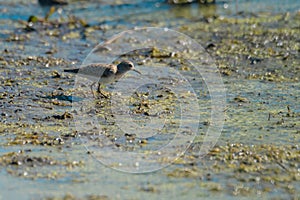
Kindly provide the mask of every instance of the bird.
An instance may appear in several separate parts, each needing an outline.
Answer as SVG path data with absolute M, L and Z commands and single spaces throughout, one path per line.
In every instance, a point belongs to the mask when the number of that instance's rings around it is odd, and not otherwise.
M 142 74 L 141 72 L 137 70 L 132 62 L 127 60 L 122 60 L 118 65 L 112 64 L 94 63 L 82 66 L 81 68 L 69 69 L 65 69 L 64 72 L 79 74 L 94 81 L 90 87 L 93 95 L 95 97 L 93 90 L 93 86 L 98 82 L 98 88 L 97 90 L 103 97 L 108 98 L 108 96 L 104 94 L 101 90 L 101 86 L 102 84 L 106 84 L 114 82 L 118 80 L 129 71 L 134 71 L 138 73 L 138 74 Z

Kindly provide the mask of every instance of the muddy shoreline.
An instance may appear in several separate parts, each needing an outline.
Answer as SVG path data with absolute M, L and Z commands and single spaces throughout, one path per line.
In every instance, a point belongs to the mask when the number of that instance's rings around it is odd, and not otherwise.
M 135 19 L 129 16 L 126 22 L 113 16 L 108 16 L 102 21 L 95 22 L 96 16 L 84 18 L 73 15 L 67 10 L 83 8 L 82 16 L 89 16 L 92 12 L 84 11 L 84 6 L 74 0 L 61 15 L 58 7 L 51 14 L 47 11 L 32 13 L 32 18 L 14 20 L 13 18 L 1 19 L 0 46 L 0 104 L 1 108 L 0 133 L 0 157 L 1 175 L 21 186 L 28 183 L 24 190 L 25 198 L 52 199 L 127 199 L 147 197 L 151 199 L 172 197 L 189 198 L 233 198 L 298 199 L 300 191 L 299 175 L 300 151 L 300 109 L 299 105 L 300 49 L 300 11 L 275 14 L 269 12 L 241 13 L 234 17 L 215 14 L 213 4 L 206 9 L 211 10 L 203 16 L 195 16 L 183 9 L 181 13 L 178 5 L 171 13 L 170 20 L 162 20 L 158 17 L 164 10 L 152 11 L 157 17 L 150 18 L 151 13 L 141 14 Z M 131 25 L 169 27 L 185 34 L 198 41 L 215 60 L 224 82 L 227 92 L 227 101 L 223 131 L 215 147 L 203 159 L 197 156 L 205 132 L 210 123 L 209 119 L 201 121 L 199 134 L 185 154 L 168 167 L 152 174 L 134 175 L 132 183 L 130 174 L 120 173 L 103 166 L 93 158 L 93 152 L 86 150 L 75 127 L 72 106 L 74 99 L 74 76 L 64 73 L 63 69 L 78 66 L 94 46 L 116 33 L 132 28 Z M 131 112 L 136 116 L 164 118 L 170 120 L 169 130 L 178 128 L 176 118 L 168 118 L 171 112 L 177 114 L 175 95 L 163 88 L 149 94 L 142 89 L 131 99 Z M 151 145 L 158 145 L 167 138 L 167 133 L 150 140 L 143 140 L 127 134 L 118 139 L 118 148 L 129 151 L 145 149 Z M 112 124 L 113 117 L 106 116 L 110 109 L 110 101 L 103 99 L 99 99 L 94 102 L 96 106 L 93 112 L 100 118 L 107 138 L 114 140 L 117 136 L 113 134 L 116 129 Z M 176 57 L 153 49 L 140 55 L 128 55 L 129 59 L 140 59 L 136 67 L 151 66 L 163 59 L 163 65 L 171 65 Z M 192 76 L 193 68 L 182 61 L 184 67 L 177 69 Z M 8 14 L 16 4 L 8 3 L 0 9 Z M 200 100 L 207 104 L 206 94 L 199 89 Z M 106 86 L 106 90 L 113 93 L 113 86 Z M 169 162 L 168 158 L 162 155 L 161 162 Z M 4 192 L 0 198 L 8 197 L 10 192 Z M 161 106 L 159 111 L 154 109 L 158 102 Z M 43 18 L 45 12 L 50 15 L 48 19 Z M 11 194 L 19 185 L 12 186 Z M 210 112 L 202 112 L 205 117 Z M 93 132 L 86 132 L 89 137 Z M 37 4 L 28 2 L 38 8 Z

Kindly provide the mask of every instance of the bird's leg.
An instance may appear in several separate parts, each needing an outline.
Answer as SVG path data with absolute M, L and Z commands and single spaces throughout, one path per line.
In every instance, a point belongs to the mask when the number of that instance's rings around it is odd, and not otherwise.
M 93 92 L 93 87 L 96 83 L 97 82 L 93 82 L 93 84 L 89 87 L 91 87 L 91 91 L 94 98 L 96 98 L 95 95 L 94 90 Z
M 104 94 L 101 90 L 101 85 L 102 84 L 98 83 L 98 90 L 97 90 L 103 97 L 108 98 L 108 96 Z

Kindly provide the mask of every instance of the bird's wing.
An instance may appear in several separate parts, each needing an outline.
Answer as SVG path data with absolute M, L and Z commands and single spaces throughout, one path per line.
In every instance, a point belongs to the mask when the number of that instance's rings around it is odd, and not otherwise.
M 100 78 L 107 69 L 108 67 L 109 69 L 109 65 L 107 64 L 93 63 L 95 64 L 92 64 L 86 65 L 80 68 L 78 72 L 79 74 L 89 76 L 93 76 L 99 78 Z
M 99 81 L 100 77 L 102 80 L 100 81 L 104 82 L 108 82 L 107 83 L 112 81 L 112 75 L 117 73 L 117 66 L 112 64 L 106 64 L 96 63 L 92 63 L 94 64 L 89 64 L 76 69 L 63 70 L 66 72 L 77 73 L 78 75 L 91 80 L 95 81 Z

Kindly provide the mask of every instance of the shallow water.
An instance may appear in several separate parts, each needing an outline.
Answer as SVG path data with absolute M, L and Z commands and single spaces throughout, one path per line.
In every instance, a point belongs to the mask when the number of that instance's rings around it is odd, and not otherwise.
M 227 1 L 205 6 L 197 4 L 179 5 L 170 5 L 158 0 L 112 1 L 75 1 L 55 12 L 49 19 L 50 23 L 33 24 L 34 31 L 23 30 L 27 20 L 31 14 L 43 19 L 49 8 L 39 6 L 36 1 L 14 1 L 0 1 L 0 49 L 1 107 L 0 152 L 1 156 L 0 187 L 0 199 L 39 199 L 64 197 L 85 199 L 94 195 L 100 199 L 200 199 L 251 199 L 261 198 L 298 199 L 300 190 L 299 179 L 300 106 L 299 101 L 300 92 L 299 77 L 299 12 L 300 4 L 296 1 L 265 2 L 253 1 Z M 177 97 L 166 89 L 154 85 L 141 87 L 131 96 L 129 110 L 117 110 L 111 115 L 110 101 L 93 99 L 89 90 L 76 87 L 76 77 L 62 72 L 66 68 L 78 67 L 97 44 L 120 32 L 138 26 L 169 27 L 189 35 L 206 48 L 208 52 L 217 62 L 226 90 L 225 124 L 215 147 L 204 159 L 198 154 L 210 124 L 210 96 L 204 81 L 193 67 L 184 60 L 180 61 L 156 50 L 139 52 L 128 57 L 138 63 L 136 67 L 144 73 L 138 78 L 132 71 L 125 77 L 130 84 L 160 76 L 157 83 L 177 90 L 183 96 Z M 186 129 L 178 136 L 193 139 L 193 143 L 174 144 L 166 154 L 160 152 L 153 157 L 154 165 L 149 160 L 149 166 L 161 169 L 150 173 L 132 174 L 119 171 L 131 169 L 136 172 L 140 170 L 142 162 L 126 167 L 130 160 L 122 152 L 146 152 L 145 157 L 166 144 L 176 136 L 172 133 L 178 131 L 181 122 L 200 129 L 194 139 Z M 167 128 L 145 141 L 132 135 L 125 135 L 114 122 L 116 113 L 124 119 L 129 116 L 141 127 L 153 120 L 153 127 L 163 120 Z M 82 132 L 73 120 L 77 113 L 73 111 L 75 102 L 83 103 L 87 112 L 82 117 L 89 120 L 95 116 L 100 122 L 101 130 L 88 130 L 92 125 L 82 126 Z M 197 125 L 187 119 L 196 115 L 198 110 L 184 110 L 191 114 L 183 122 L 178 108 L 180 102 L 188 105 L 199 106 L 200 121 Z M 117 91 L 118 83 L 106 86 L 105 90 L 114 93 L 116 102 L 123 101 L 124 92 Z M 193 92 L 183 91 L 186 81 L 191 85 L 199 101 L 195 104 L 189 103 L 193 98 Z M 189 148 L 184 156 L 174 161 L 182 152 L 182 147 L 188 144 Z M 184 76 L 185 80 L 169 73 L 170 68 Z M 76 16 L 73 22 L 69 15 Z M 75 99 L 73 106 L 70 99 Z

